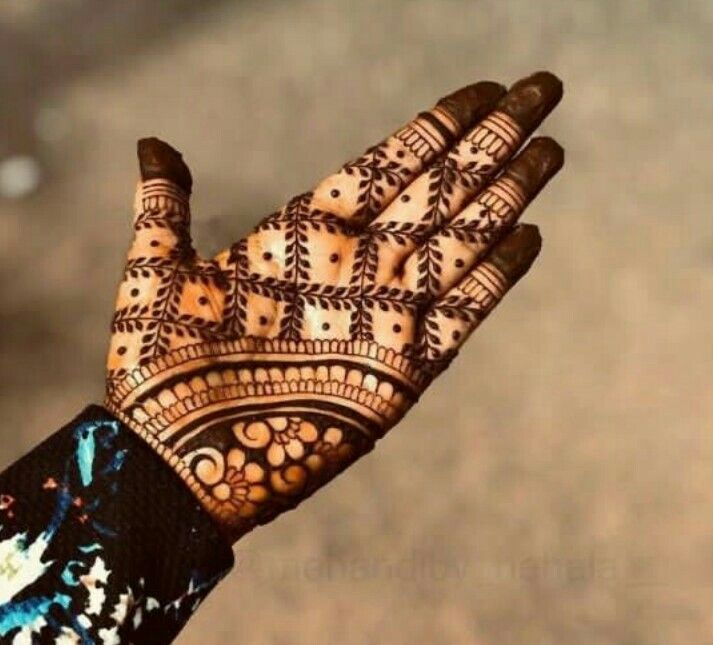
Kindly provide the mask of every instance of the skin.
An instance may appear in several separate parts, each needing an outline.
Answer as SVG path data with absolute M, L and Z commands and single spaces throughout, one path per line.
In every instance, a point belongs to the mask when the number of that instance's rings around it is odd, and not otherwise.
M 493 82 L 479 82 L 456 91 L 344 167 L 263 220 L 252 233 L 211 259 L 201 259 L 191 246 L 189 200 L 192 176 L 180 153 L 157 138 L 142 139 L 137 145 L 141 175 L 135 202 L 135 235 L 118 297 L 108 361 L 106 405 L 166 459 L 233 540 L 293 507 L 366 452 L 400 419 L 502 297 L 532 265 L 542 246 L 536 226 L 517 223 L 523 210 L 563 165 L 564 151 L 552 138 L 527 139 L 562 98 L 562 83 L 550 73 L 538 72 L 506 89 Z

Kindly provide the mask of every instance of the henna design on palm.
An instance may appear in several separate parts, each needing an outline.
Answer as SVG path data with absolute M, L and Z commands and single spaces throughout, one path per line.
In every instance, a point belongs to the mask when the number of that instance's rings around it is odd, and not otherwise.
M 541 244 L 535 226 L 516 224 L 520 213 L 563 164 L 563 150 L 551 139 L 534 139 L 512 160 L 513 156 L 561 97 L 561 83 L 549 73 L 538 73 L 515 84 L 507 93 L 495 83 L 479 83 L 457 91 L 382 142 L 264 220 L 248 236 L 208 261 L 200 258 L 191 246 L 189 200 L 193 180 L 179 153 L 156 138 L 139 141 L 140 180 L 135 203 L 135 235 L 117 301 L 108 360 L 106 405 L 150 444 L 176 471 L 234 539 L 295 505 L 359 457 L 406 413 L 433 378 L 447 366 L 459 347 L 535 259 Z

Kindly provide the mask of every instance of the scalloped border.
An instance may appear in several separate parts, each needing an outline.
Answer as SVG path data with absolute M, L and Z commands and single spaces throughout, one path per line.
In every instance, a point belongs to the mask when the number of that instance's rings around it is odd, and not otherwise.
M 181 365 L 187 361 L 216 356 L 222 356 L 230 354 L 275 354 L 282 353 L 294 355 L 303 354 L 308 355 L 313 359 L 321 354 L 332 353 L 375 360 L 396 371 L 418 391 L 427 385 L 430 375 L 419 363 L 393 350 L 372 341 L 356 340 L 317 339 L 300 341 L 262 338 L 253 336 L 246 336 L 233 341 L 210 341 L 188 345 L 171 351 L 140 367 L 135 368 L 122 377 L 114 384 L 110 398 L 119 405 L 134 390 L 145 381 L 156 376 L 162 372 Z

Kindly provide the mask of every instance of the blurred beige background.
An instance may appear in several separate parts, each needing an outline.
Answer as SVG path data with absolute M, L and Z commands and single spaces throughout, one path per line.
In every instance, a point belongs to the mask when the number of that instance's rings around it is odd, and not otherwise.
M 713 186 L 709 159 L 713 146 L 713 2 L 593 0 L 242 1 L 3 0 L 0 10 L 0 270 L 2 464 L 7 464 L 102 393 L 103 363 L 115 290 L 130 232 L 130 208 L 136 176 L 135 139 L 155 133 L 182 149 L 195 174 L 195 237 L 206 254 L 242 235 L 257 219 L 448 91 L 479 78 L 511 81 L 538 68 L 552 69 L 566 82 L 566 100 L 544 128 L 567 148 L 567 166 L 527 214 L 541 226 L 546 245 L 540 261 L 406 420 L 369 456 L 299 509 L 239 542 L 237 568 L 200 610 L 179 641 L 188 644 L 435 643 L 685 645 L 713 643 L 713 416 L 710 323 L 713 307 Z

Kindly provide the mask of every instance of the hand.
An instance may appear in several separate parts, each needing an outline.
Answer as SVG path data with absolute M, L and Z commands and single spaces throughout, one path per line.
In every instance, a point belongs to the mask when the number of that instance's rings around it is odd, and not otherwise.
M 209 261 L 199 258 L 191 245 L 189 223 L 190 172 L 177 151 L 157 139 L 142 139 L 138 146 L 141 175 L 135 203 L 135 234 L 119 293 L 108 360 L 107 407 L 145 439 L 170 464 L 233 538 L 289 509 L 367 451 L 404 414 L 503 295 L 528 269 L 541 248 L 537 227 L 516 224 L 519 214 L 563 164 L 563 150 L 550 138 L 533 139 L 515 158 L 511 158 L 562 96 L 561 82 L 549 73 L 538 73 L 515 84 L 508 93 L 496 83 L 482 82 L 457 91 L 364 154 L 266 218 L 248 236 Z

